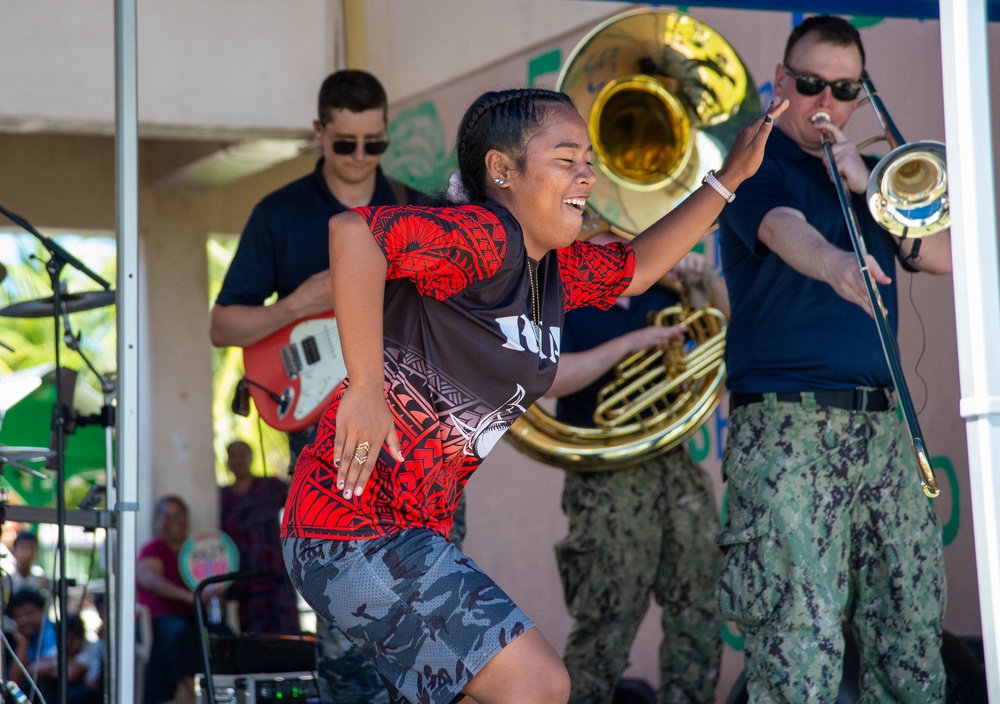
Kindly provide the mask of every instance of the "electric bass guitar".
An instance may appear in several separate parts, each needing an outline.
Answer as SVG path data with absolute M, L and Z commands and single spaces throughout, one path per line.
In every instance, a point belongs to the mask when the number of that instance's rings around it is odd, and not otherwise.
M 333 392 L 346 375 L 346 368 L 342 356 L 337 325 L 333 310 L 298 320 L 244 349 L 244 368 L 250 394 L 263 421 L 272 427 L 288 433 L 305 429 L 318 421 L 331 399 Z

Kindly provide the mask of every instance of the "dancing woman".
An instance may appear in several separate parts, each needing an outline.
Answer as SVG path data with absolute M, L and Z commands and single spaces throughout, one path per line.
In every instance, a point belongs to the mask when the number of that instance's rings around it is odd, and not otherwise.
M 559 357 L 559 332 L 564 311 L 586 305 L 610 307 L 619 296 L 641 293 L 680 260 L 714 222 L 729 194 L 758 168 L 772 121 L 786 106 L 776 106 L 741 132 L 723 167 L 673 211 L 628 244 L 592 245 L 576 241 L 594 178 L 587 126 L 566 95 L 546 90 L 522 89 L 485 93 L 472 104 L 461 121 L 457 141 L 458 164 L 469 203 L 445 208 L 363 207 L 330 219 L 330 248 L 334 302 L 348 375 L 321 421 L 316 442 L 305 449 L 296 469 L 283 523 L 285 560 L 294 583 L 319 616 L 330 620 L 364 651 L 397 701 L 446 703 L 468 696 L 479 702 L 566 702 L 569 680 L 558 654 L 525 615 L 487 574 L 447 540 L 454 509 L 469 477 L 514 420 L 547 390 Z

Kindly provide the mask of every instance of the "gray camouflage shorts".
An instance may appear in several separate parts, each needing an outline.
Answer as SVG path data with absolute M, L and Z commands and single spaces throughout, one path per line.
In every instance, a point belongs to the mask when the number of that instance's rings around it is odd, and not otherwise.
M 374 540 L 342 541 L 302 538 L 283 538 L 284 559 L 294 585 L 316 613 L 338 627 L 374 665 L 394 701 L 450 703 L 491 658 L 516 637 L 535 625 L 493 580 L 450 542 L 429 530 L 413 529 Z

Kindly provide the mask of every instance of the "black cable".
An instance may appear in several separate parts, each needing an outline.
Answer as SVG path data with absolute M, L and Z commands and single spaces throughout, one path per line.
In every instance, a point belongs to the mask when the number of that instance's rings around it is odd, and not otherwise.
M 919 326 L 920 336 L 920 346 L 918 355 L 914 365 L 914 373 L 921 383 L 923 390 L 923 397 L 921 405 L 915 412 L 919 415 L 925 410 L 927 404 L 929 393 L 929 387 L 926 378 L 920 373 L 919 366 L 927 349 L 926 342 L 926 330 L 925 325 L 914 297 L 913 286 L 914 277 L 910 275 L 908 286 L 908 299 L 914 311 L 917 322 Z M 916 242 L 920 242 L 919 238 Z

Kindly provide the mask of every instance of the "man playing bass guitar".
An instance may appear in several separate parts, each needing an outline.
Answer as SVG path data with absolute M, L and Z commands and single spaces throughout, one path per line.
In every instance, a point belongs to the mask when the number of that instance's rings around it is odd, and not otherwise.
M 316 428 L 309 419 L 318 418 L 327 405 L 326 398 L 341 379 L 334 379 L 327 389 L 308 389 L 309 375 L 297 373 L 307 366 L 340 354 L 333 317 L 327 224 L 332 216 L 358 206 L 389 205 L 417 200 L 421 194 L 385 176 L 380 167 L 380 158 L 388 146 L 386 93 L 377 78 L 363 71 L 345 70 L 328 75 L 320 90 L 313 128 L 322 155 L 313 172 L 264 197 L 252 211 L 211 314 L 211 340 L 215 346 L 237 346 L 246 348 L 248 383 L 264 396 L 255 395 L 263 419 L 289 433 L 290 465 L 292 469 L 302 449 L 314 440 Z M 317 668 L 322 702 L 354 703 L 389 702 L 384 686 L 358 650 L 325 623 L 317 623 Z M 300 386 L 293 395 L 284 384 L 273 388 L 260 377 L 273 373 L 269 378 L 296 377 Z M 269 358 L 257 345 L 273 351 L 273 370 L 250 368 L 249 361 Z M 305 397 L 317 413 L 301 415 L 293 406 Z M 337 349 L 312 344 L 311 340 L 331 340 Z M 304 340 L 296 331 L 311 325 Z M 277 300 L 267 306 L 264 302 L 276 292 Z M 328 382 L 332 373 L 328 370 L 320 376 Z M 325 326 L 329 334 L 318 332 L 315 326 Z

